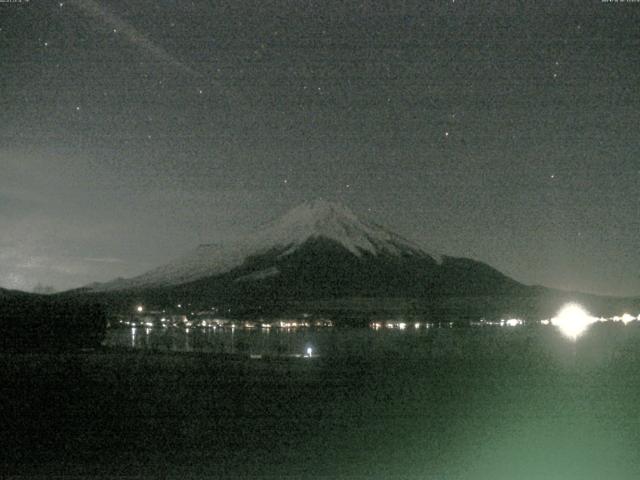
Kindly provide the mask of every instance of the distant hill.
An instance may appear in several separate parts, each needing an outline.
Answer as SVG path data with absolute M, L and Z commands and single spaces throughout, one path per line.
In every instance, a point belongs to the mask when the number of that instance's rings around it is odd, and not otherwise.
M 0 288 L 0 301 L 3 300 L 13 298 L 22 298 L 35 297 L 36 295 L 27 292 L 16 290 L 12 290 Z
M 0 289 L 0 351 L 76 350 L 82 348 L 97 348 L 104 337 L 107 324 L 107 313 L 105 307 L 93 299 L 70 298 L 63 296 L 40 295 L 17 291 Z

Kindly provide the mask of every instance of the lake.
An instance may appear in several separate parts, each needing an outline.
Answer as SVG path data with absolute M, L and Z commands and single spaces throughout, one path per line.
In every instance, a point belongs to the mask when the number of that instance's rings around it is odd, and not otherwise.
M 597 323 L 574 340 L 560 333 L 556 327 L 538 325 L 458 327 L 350 328 L 208 328 L 118 328 L 110 331 L 103 351 L 60 354 L 0 355 L 4 416 L 0 448 L 5 472 L 22 474 L 111 475 L 144 475 L 155 478 L 236 478 L 511 479 L 639 479 L 640 418 L 637 408 L 640 392 L 640 324 L 634 323 Z
M 108 329 L 104 345 L 108 348 L 118 347 L 157 352 L 196 352 L 218 354 L 240 354 L 255 359 L 263 357 L 326 357 L 395 355 L 406 359 L 451 358 L 462 356 L 499 355 L 512 350 L 517 354 L 527 354 L 533 349 L 560 359 L 577 353 L 575 349 L 586 350 L 580 355 L 595 356 L 620 355 L 619 342 L 636 332 L 638 322 L 626 325 L 614 321 L 593 324 L 579 342 L 568 339 L 555 326 L 536 324 L 522 325 L 521 321 L 513 319 L 491 324 L 477 323 L 471 326 L 458 326 L 453 323 L 388 321 L 372 322 L 368 328 L 336 327 L 332 326 L 278 327 L 267 324 L 235 322 L 231 325 L 202 327 L 150 326 L 120 327 Z
M 369 328 L 301 327 L 271 327 L 265 328 L 252 324 L 251 328 L 245 328 L 240 321 L 238 326 L 214 327 L 149 327 L 145 326 L 113 328 L 108 330 L 104 345 L 108 347 L 124 347 L 147 350 L 181 352 L 202 352 L 223 354 L 244 354 L 255 358 L 262 356 L 281 356 L 285 357 L 310 356 L 315 357 L 329 355 L 364 355 L 381 351 L 394 350 L 401 351 L 409 346 L 411 339 L 430 338 L 434 336 L 451 336 L 445 332 L 450 329 L 448 323 L 443 327 L 436 324 L 416 323 L 390 323 L 389 327 Z

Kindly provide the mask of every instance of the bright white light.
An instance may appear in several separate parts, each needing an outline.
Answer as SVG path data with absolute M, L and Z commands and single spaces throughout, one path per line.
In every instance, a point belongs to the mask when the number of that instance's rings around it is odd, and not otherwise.
M 399 323 L 398 325 L 399 329 L 403 330 L 406 329 L 406 323 Z
M 308 357 L 312 357 L 313 351 L 311 347 L 309 347 L 306 349 L 307 355 Z
M 519 319 L 511 318 L 513 319 L 507 319 L 505 322 L 506 325 L 512 327 L 520 325 L 522 325 L 523 321 Z
M 636 320 L 636 318 L 631 315 L 627 313 L 626 313 L 622 315 L 621 320 L 625 325 L 632 321 Z
M 142 305 L 138 305 L 136 308 L 137 312 L 141 313 L 142 311 L 143 313 L 144 307 Z
M 592 323 L 597 320 L 595 318 L 590 316 L 582 307 L 576 304 L 569 304 L 562 309 L 551 321 L 552 325 L 557 326 L 564 335 L 574 340 L 584 332 L 588 327 Z

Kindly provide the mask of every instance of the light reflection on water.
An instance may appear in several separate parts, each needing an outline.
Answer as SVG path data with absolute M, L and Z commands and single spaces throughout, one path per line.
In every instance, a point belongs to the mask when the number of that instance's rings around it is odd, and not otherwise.
M 121 327 L 108 330 L 104 345 L 110 347 L 125 347 L 163 351 L 186 352 L 196 351 L 223 354 L 240 354 L 252 356 L 307 356 L 310 348 L 314 357 L 338 352 L 349 354 L 361 354 L 371 350 L 385 349 L 397 342 L 402 342 L 402 337 L 427 335 L 430 330 L 428 327 L 408 329 L 404 324 L 399 328 L 377 330 L 373 328 L 275 328 L 250 329 L 240 328 L 215 328 L 149 327 L 145 328 Z
M 307 318 L 280 320 L 269 323 L 248 321 L 240 322 L 219 318 L 209 319 L 203 318 L 195 322 L 182 315 L 178 320 L 168 320 L 164 317 L 156 321 L 151 317 L 143 319 L 119 320 L 120 327 L 109 330 L 104 345 L 110 347 L 126 347 L 158 351 L 207 352 L 221 354 L 240 354 L 255 358 L 266 356 L 303 356 L 308 358 L 326 355 L 372 355 L 380 352 L 424 356 L 426 351 L 429 356 L 469 355 L 483 335 L 455 335 L 453 322 L 435 323 L 417 321 L 409 324 L 402 318 L 394 320 L 372 320 L 368 328 L 334 329 L 331 320 L 318 320 L 311 322 Z M 479 320 L 470 322 L 466 327 L 482 327 L 477 331 L 482 331 L 489 327 L 496 327 L 500 330 L 520 332 L 515 338 L 525 343 L 519 347 L 528 348 L 545 336 L 538 331 L 531 335 L 532 329 L 554 325 L 563 334 L 575 342 L 592 325 L 597 323 L 626 325 L 640 319 L 640 315 L 635 317 L 626 313 L 620 317 L 602 318 L 593 317 L 578 304 L 567 304 L 553 319 L 529 323 L 517 318 L 502 319 L 498 321 Z M 490 334 L 483 337 L 493 343 L 500 335 Z M 145 327 L 138 330 L 138 324 Z M 523 328 L 527 333 L 520 333 Z
M 248 356 L 252 358 L 290 356 L 308 357 L 308 350 L 312 349 L 312 357 L 391 355 L 418 358 L 450 358 L 482 355 L 503 356 L 529 351 L 556 356 L 568 355 L 573 359 L 578 351 L 583 358 L 606 358 L 614 353 L 621 345 L 640 331 L 622 322 L 597 322 L 576 344 L 576 338 L 567 339 L 560 330 L 551 325 L 524 325 L 514 322 L 478 327 L 458 327 L 445 323 L 398 323 L 393 325 L 373 322 L 368 328 L 271 328 L 154 326 L 145 328 L 125 327 L 110 329 L 104 342 L 106 347 L 121 347 L 170 352 L 203 352 L 215 354 L 235 354 Z

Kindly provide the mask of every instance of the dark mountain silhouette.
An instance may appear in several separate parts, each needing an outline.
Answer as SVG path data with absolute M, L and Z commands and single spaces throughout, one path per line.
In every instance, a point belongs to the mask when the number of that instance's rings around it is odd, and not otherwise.
M 594 306 L 595 312 L 606 310 L 611 303 L 604 297 L 564 292 L 537 286 L 527 286 L 476 260 L 435 254 L 377 224 L 362 220 L 344 206 L 320 200 L 298 206 L 280 218 L 231 245 L 206 244 L 165 265 L 133 278 L 92 285 L 62 294 L 110 304 L 118 308 L 129 308 L 138 301 L 159 306 L 173 306 L 183 303 L 191 305 L 193 309 L 220 305 L 253 315 L 262 315 L 270 312 L 371 309 L 421 312 L 432 315 L 475 318 L 508 315 L 536 316 L 551 314 L 565 301 L 578 298 Z

